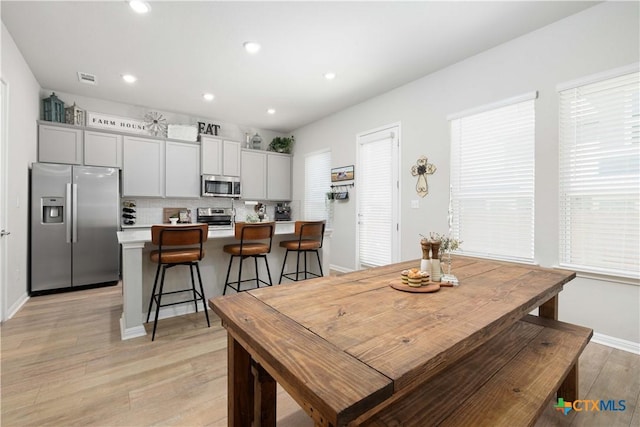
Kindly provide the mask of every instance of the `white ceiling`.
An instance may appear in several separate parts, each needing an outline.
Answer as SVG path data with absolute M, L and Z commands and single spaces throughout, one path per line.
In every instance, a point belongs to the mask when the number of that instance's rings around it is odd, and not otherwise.
M 2 0 L 0 4 L 2 19 L 33 72 L 41 87 L 86 96 L 282 132 L 287 132 L 399 86 L 596 4 L 592 2 L 560 1 L 468 2 L 150 2 L 152 9 L 147 15 L 136 15 L 125 1 L 93 2 L 15 2 Z M 248 55 L 241 46 L 247 40 L 259 41 L 263 49 L 256 55 Z M 99 84 L 91 86 L 78 82 L 77 71 L 95 74 Z M 132 85 L 125 84 L 120 77 L 125 73 L 135 74 L 139 80 Z M 216 97 L 212 103 L 202 100 L 203 92 L 213 92 Z M 326 81 L 322 75 L 329 70 L 338 74 L 334 81 Z M 266 110 L 271 107 L 277 110 L 276 115 L 267 115 Z

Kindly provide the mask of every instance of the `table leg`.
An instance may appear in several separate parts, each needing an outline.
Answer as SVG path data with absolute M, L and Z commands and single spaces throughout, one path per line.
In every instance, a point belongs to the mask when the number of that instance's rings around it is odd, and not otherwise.
M 245 427 L 250 426 L 253 418 L 254 392 L 253 376 L 251 372 L 251 358 L 248 352 L 233 338 L 231 334 L 228 334 L 228 397 L 228 427 Z
M 539 307 L 539 316 L 555 320 L 558 320 L 558 296 L 556 295 L 551 298 L 546 302 Z
M 276 382 L 266 370 L 258 363 L 254 363 L 252 370 L 254 379 L 254 390 L 255 395 L 254 410 L 254 423 L 253 427 L 276 427 Z

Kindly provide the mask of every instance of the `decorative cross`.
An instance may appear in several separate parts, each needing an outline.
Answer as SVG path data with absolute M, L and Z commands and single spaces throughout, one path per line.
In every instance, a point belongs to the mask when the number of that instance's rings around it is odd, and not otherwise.
M 436 170 L 436 166 L 428 162 L 427 156 L 422 156 L 416 161 L 416 165 L 413 165 L 411 169 L 412 176 L 418 176 L 418 180 L 416 186 L 416 191 L 419 196 L 424 197 L 428 194 L 428 188 L 427 175 L 432 175 Z

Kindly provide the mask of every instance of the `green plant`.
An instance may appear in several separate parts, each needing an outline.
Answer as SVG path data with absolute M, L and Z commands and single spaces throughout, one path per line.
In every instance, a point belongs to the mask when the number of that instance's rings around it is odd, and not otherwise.
M 268 147 L 269 151 L 273 151 L 277 152 L 290 154 L 292 146 L 295 141 L 294 135 L 290 137 L 275 137 L 271 142 Z

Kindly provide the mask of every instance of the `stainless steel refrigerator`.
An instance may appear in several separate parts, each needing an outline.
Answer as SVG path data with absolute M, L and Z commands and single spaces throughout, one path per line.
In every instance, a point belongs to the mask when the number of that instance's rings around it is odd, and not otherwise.
M 119 186 L 118 169 L 112 168 L 34 163 L 31 172 L 30 276 L 30 294 L 52 290 L 119 281 L 120 259 L 116 232 L 119 228 Z

